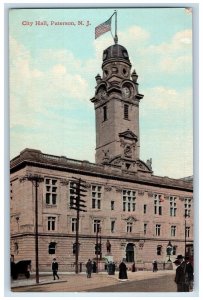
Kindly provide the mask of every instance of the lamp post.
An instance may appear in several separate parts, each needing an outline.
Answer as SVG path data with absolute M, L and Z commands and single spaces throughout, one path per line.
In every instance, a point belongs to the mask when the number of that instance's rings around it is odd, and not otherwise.
M 38 240 L 38 191 L 39 183 L 44 181 L 44 178 L 38 174 L 29 174 L 20 179 L 20 181 L 22 181 L 27 180 L 32 182 L 32 183 L 35 188 L 35 253 L 36 271 L 36 282 L 38 285 L 39 281 L 39 257 Z
M 99 228 L 100 237 L 99 237 L 100 251 L 100 261 L 102 258 L 102 249 L 101 236 L 101 225 Z
M 184 215 L 185 221 L 185 229 L 184 234 L 185 232 L 184 237 L 184 255 L 186 258 L 186 249 L 187 235 L 187 229 L 186 224 L 187 226 L 186 222 L 186 218 L 191 216 L 187 213 L 187 212 L 186 210 Z
M 95 249 L 96 251 L 95 250 L 96 254 L 96 264 L 97 266 L 96 270 L 97 270 L 96 272 L 98 273 L 98 262 L 99 258 L 98 255 L 100 255 L 100 260 L 101 258 L 101 254 L 102 256 L 101 251 L 101 229 L 100 225 L 97 225 L 96 232 L 96 245 Z M 100 236 L 99 238 L 99 234 L 100 232 Z M 100 243 L 99 241 L 100 238 Z
M 169 257 L 168 262 L 172 262 L 171 261 L 170 257 L 172 252 L 173 247 L 170 241 L 169 241 L 166 249 L 167 253 L 167 254 Z

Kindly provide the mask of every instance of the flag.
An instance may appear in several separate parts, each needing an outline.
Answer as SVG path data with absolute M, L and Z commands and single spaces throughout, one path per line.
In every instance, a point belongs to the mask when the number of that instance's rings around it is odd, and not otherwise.
M 101 35 L 111 30 L 111 21 L 112 17 L 110 17 L 107 21 L 99 25 L 95 28 L 95 39 L 99 37 Z

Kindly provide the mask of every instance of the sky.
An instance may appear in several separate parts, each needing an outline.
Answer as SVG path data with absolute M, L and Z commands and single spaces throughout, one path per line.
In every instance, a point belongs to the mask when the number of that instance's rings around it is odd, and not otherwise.
M 9 16 L 9 67 L 10 125 L 10 158 L 17 156 L 25 148 L 31 148 L 40 150 L 44 153 L 82 160 L 95 161 L 95 144 L 96 140 L 94 107 L 90 100 L 94 95 L 96 83 L 95 77 L 98 73 L 102 74 L 101 66 L 103 50 L 114 43 L 110 31 L 95 40 L 94 33 L 95 27 L 108 19 L 114 12 L 114 8 L 80 9 L 11 9 Z M 193 175 L 193 126 L 192 53 L 192 15 L 183 8 L 118 8 L 118 42 L 128 50 L 133 72 L 134 68 L 138 74 L 139 92 L 145 96 L 140 103 L 140 158 L 144 161 L 152 157 L 152 167 L 155 175 L 180 178 Z M 57 25 L 57 22 L 68 22 L 76 25 Z M 112 22 L 112 31 L 114 35 L 115 26 L 113 17 Z M 48 25 L 35 25 L 38 21 L 43 22 Z M 77 25 L 80 20 L 85 25 Z

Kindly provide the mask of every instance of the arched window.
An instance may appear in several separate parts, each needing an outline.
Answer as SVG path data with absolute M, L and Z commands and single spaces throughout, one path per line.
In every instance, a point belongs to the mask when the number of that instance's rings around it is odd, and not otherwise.
M 55 242 L 51 242 L 49 245 L 48 249 L 48 253 L 51 254 L 55 254 L 56 248 L 56 243 Z
M 129 262 L 134 262 L 134 245 L 133 243 L 129 243 L 126 248 L 126 261 Z
M 106 121 L 107 119 L 107 106 L 103 106 L 103 121 Z

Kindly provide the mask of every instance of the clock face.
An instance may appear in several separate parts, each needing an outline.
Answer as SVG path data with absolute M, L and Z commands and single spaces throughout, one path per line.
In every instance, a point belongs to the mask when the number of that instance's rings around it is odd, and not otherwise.
M 128 87 L 124 87 L 123 90 L 123 94 L 125 97 L 129 97 L 130 95 L 130 89 Z

